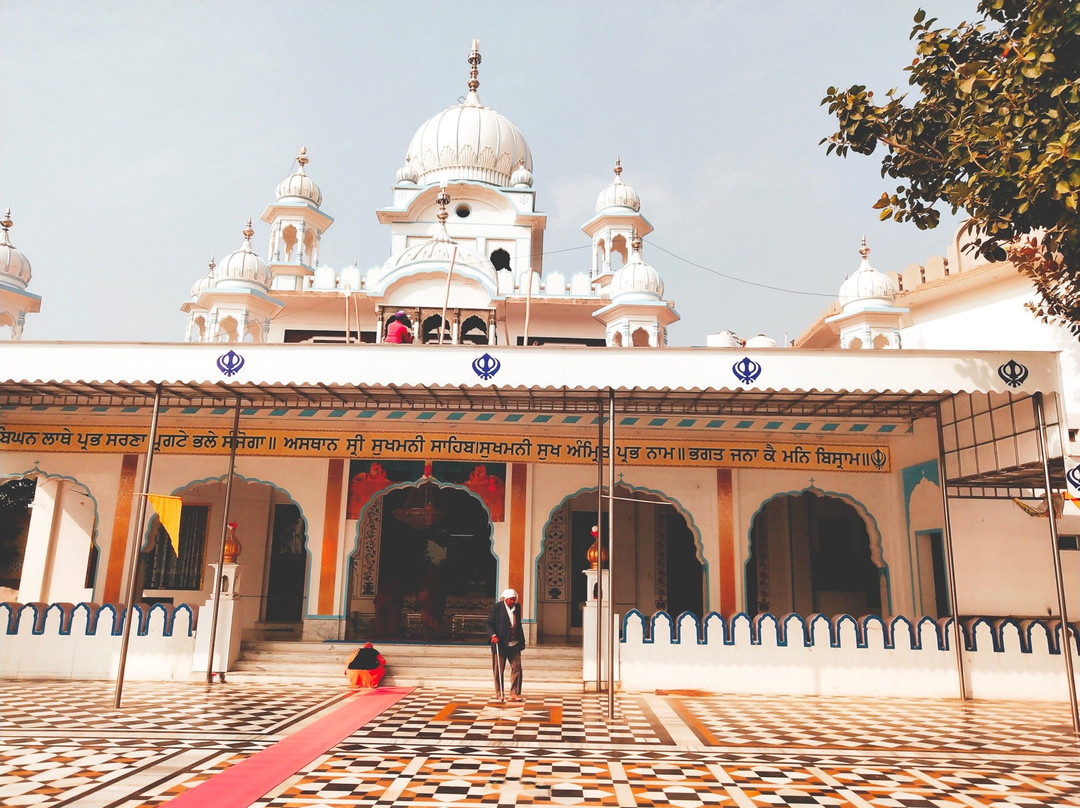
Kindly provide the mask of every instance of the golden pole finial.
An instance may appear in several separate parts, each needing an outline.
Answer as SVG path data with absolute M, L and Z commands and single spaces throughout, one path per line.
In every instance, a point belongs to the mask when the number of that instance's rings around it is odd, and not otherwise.
M 298 153 L 296 160 L 299 163 L 301 172 L 305 171 L 304 170 L 304 166 L 309 162 L 309 158 L 307 156 L 307 151 L 305 146 L 301 146 Z
M 249 218 L 245 227 L 243 234 L 248 241 L 254 236 L 254 231 L 252 225 L 252 220 Z
M 862 235 L 861 245 L 859 253 L 863 259 L 867 259 L 870 253 L 870 249 L 867 245 L 866 237 Z
M 470 92 L 476 92 L 479 86 L 478 75 L 478 66 L 481 62 L 481 56 L 479 52 L 479 40 L 474 38 L 472 41 L 472 47 L 468 58 L 468 62 L 471 66 L 470 73 L 470 78 L 468 85 Z

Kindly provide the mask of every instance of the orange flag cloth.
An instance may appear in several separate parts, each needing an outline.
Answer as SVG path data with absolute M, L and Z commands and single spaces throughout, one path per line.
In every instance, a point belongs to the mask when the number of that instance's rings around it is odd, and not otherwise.
M 150 504 L 158 515 L 161 525 L 168 535 L 175 554 L 179 556 L 179 542 L 182 501 L 181 497 L 149 494 L 147 497 Z

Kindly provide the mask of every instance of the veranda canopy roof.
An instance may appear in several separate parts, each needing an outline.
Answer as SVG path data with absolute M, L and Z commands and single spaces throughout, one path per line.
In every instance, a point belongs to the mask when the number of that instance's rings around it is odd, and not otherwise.
M 814 351 L 802 349 L 629 348 L 358 345 L 76 343 L 22 342 L 0 346 L 0 404 L 145 404 L 161 383 L 164 403 L 225 406 L 241 398 L 246 406 L 319 408 L 497 409 L 559 411 L 595 410 L 598 396 L 615 389 L 621 412 L 761 414 L 798 417 L 811 416 L 913 418 L 933 414 L 937 403 L 959 393 L 1057 393 L 1061 385 L 1056 352 Z

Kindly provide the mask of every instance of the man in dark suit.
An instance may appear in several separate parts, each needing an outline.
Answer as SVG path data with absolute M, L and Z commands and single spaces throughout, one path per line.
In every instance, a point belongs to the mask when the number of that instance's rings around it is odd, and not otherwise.
M 487 621 L 487 627 L 491 638 L 493 670 L 497 695 L 501 702 L 505 696 L 507 701 L 516 702 L 523 701 L 521 694 L 522 675 L 521 654 L 525 647 L 525 637 L 522 625 L 521 611 L 516 590 L 506 589 L 491 611 Z M 506 661 L 510 664 L 511 676 L 509 694 L 504 694 L 503 677 Z

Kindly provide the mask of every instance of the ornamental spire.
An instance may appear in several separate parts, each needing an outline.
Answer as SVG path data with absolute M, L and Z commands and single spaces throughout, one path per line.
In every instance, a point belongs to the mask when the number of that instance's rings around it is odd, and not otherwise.
M 481 56 L 479 52 L 479 40 L 474 38 L 472 41 L 471 51 L 468 58 L 468 62 L 470 65 L 470 78 L 468 86 L 471 93 L 475 93 L 479 87 L 478 72 L 478 66 L 481 62 Z

